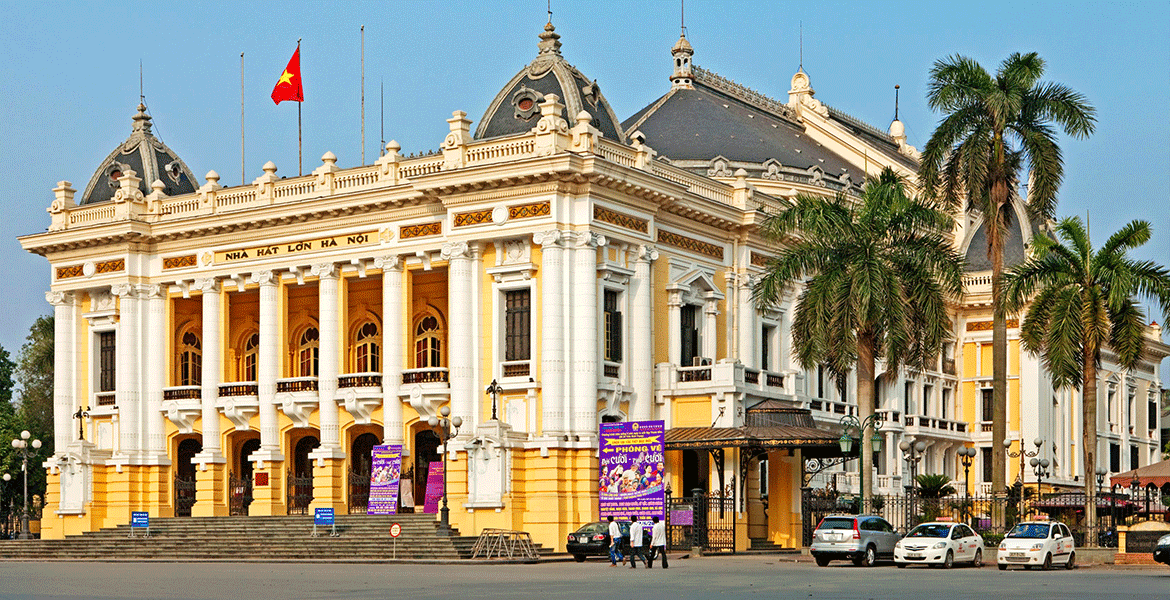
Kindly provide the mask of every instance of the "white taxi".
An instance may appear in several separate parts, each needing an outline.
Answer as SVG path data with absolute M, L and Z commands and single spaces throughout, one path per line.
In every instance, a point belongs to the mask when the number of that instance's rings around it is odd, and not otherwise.
M 1071 531 L 1062 523 L 1043 520 L 1036 520 L 1020 523 L 1006 535 L 998 549 L 997 556 L 997 565 L 1000 570 L 1005 570 L 1008 566 L 1017 565 L 1029 569 L 1037 567 L 1047 571 L 1054 564 L 1062 565 L 1069 570 L 1075 567 L 1075 545 Z
M 894 556 L 896 567 L 903 568 L 910 564 L 928 564 L 932 566 L 939 565 L 948 569 L 957 562 L 970 564 L 975 567 L 982 567 L 984 539 L 966 524 L 943 521 L 921 523 L 910 531 L 895 547 Z

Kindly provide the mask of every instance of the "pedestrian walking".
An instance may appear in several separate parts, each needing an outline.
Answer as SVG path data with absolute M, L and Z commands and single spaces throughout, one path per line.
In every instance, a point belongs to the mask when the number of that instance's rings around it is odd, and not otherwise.
M 652 516 L 653 525 L 651 531 L 651 548 L 650 561 L 647 567 L 652 568 L 656 555 L 661 555 L 662 559 L 662 569 L 668 568 L 668 564 L 666 550 L 666 536 L 665 523 L 661 522 L 658 516 Z
M 630 544 L 631 552 L 629 557 L 631 569 L 635 569 L 639 556 L 648 569 L 650 565 L 648 554 L 643 548 L 644 537 L 644 524 L 640 522 L 638 515 L 631 516 L 632 522 L 630 528 Z
M 621 530 L 619 524 L 615 522 L 613 516 L 609 516 L 607 519 L 609 523 L 609 533 L 611 541 L 610 551 L 611 567 L 616 567 L 619 561 L 624 565 L 625 558 L 621 553 L 620 543 L 622 539 Z

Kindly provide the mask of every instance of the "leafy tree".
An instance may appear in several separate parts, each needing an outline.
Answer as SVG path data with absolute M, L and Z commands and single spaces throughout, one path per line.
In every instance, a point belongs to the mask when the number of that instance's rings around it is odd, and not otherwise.
M 41 440 L 43 446 L 37 453 L 37 458 L 29 460 L 29 494 L 43 496 L 45 489 L 45 471 L 41 467 L 44 458 L 52 455 L 54 451 L 53 404 L 54 355 L 54 316 L 39 316 L 33 323 L 17 358 L 15 372 L 19 388 L 19 408 L 17 416 L 22 429 L 27 429 L 33 438 Z
M 1116 353 L 1118 364 L 1127 369 L 1135 368 L 1143 355 L 1146 338 L 1146 317 L 1138 304 L 1138 298 L 1151 299 L 1161 306 L 1165 319 L 1170 319 L 1170 271 L 1150 261 L 1137 261 L 1127 257 L 1127 252 L 1144 244 L 1150 239 L 1151 229 L 1148 221 L 1134 220 L 1113 234 L 1099 250 L 1094 251 L 1085 225 L 1078 217 L 1062 220 L 1055 229 L 1060 241 L 1044 236 L 1036 237 L 1033 257 L 1010 270 L 1004 277 L 1004 306 L 1009 311 L 1027 310 L 1020 335 L 1025 349 L 1040 356 L 1056 387 L 1080 388 L 1082 392 L 1084 473 L 1086 508 L 1090 527 L 1095 519 L 1094 451 L 1097 447 L 1097 372 L 1100 366 L 1102 347 L 1107 345 Z
M 962 261 L 945 237 L 954 223 L 950 215 L 939 206 L 908 194 L 903 180 L 889 167 L 866 182 L 860 197 L 798 195 L 792 205 L 766 217 L 761 232 L 782 247 L 752 292 L 755 302 L 761 306 L 778 304 L 788 286 L 808 279 L 799 297 L 792 328 L 796 355 L 806 370 L 822 364 L 841 386 L 853 369 L 857 369 L 859 418 L 863 420 L 874 412 L 875 361 L 884 359 L 888 371 L 895 372 L 904 365 L 921 370 L 937 357 L 951 330 L 946 302 L 957 300 L 962 292 Z M 861 433 L 861 473 L 871 472 L 873 455 L 871 436 Z M 865 477 L 861 497 L 872 497 L 872 477 Z
M 994 77 L 973 59 L 957 55 L 937 61 L 932 69 L 928 95 L 929 106 L 946 114 L 923 149 L 919 179 L 924 193 L 930 198 L 940 198 L 953 208 L 974 209 L 983 214 L 992 269 L 993 327 L 993 441 L 1006 440 L 1007 412 L 1007 345 L 1006 318 L 1001 299 L 1004 242 L 1009 230 L 1020 170 L 1029 167 L 1029 192 L 1024 206 L 1032 219 L 1044 222 L 1054 217 L 1057 190 L 1064 174 L 1055 125 L 1071 136 L 1082 138 L 1094 132 L 1095 110 L 1082 95 L 1061 84 L 1040 81 L 1045 63 L 1036 53 L 1013 54 L 1004 60 Z M 993 443 L 993 490 L 1005 490 L 1006 460 L 1004 448 L 998 443 Z
M 937 499 L 952 495 L 956 492 L 955 488 L 951 485 L 951 481 L 950 477 L 942 474 L 920 474 L 916 476 L 918 488 L 917 492 L 920 497 L 925 498 Z

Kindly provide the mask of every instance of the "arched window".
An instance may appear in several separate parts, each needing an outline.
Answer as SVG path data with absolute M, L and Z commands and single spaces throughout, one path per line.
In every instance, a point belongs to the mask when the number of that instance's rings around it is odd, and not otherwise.
M 243 347 L 241 368 L 240 375 L 240 381 L 257 381 L 257 372 L 259 340 L 259 333 L 252 333 L 246 340 Z
M 435 316 L 428 315 L 421 318 L 415 326 L 415 368 L 433 368 L 442 366 L 442 347 L 441 330 L 439 322 Z
M 297 356 L 298 370 L 297 375 L 303 377 L 318 377 L 319 337 L 318 329 L 314 327 L 310 327 L 303 332 L 299 339 Z
M 178 384 L 182 386 L 195 386 L 201 384 L 201 345 L 200 340 L 196 334 L 187 330 L 182 336 L 180 345 L 178 349 Z
M 378 372 L 380 368 L 380 349 L 379 345 L 380 337 L 377 324 L 372 321 L 367 321 L 357 330 L 355 344 L 355 372 Z

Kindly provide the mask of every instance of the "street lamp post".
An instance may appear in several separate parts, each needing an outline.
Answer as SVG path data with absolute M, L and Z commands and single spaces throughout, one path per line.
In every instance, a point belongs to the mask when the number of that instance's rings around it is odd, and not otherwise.
M 1007 439 L 1002 440 L 1006 455 L 1011 458 L 1019 458 L 1020 464 L 1018 478 L 1021 484 L 1021 489 L 1019 501 L 1019 513 L 1022 517 L 1024 513 L 1024 499 L 1023 488 L 1024 482 L 1023 478 L 1025 470 L 1025 458 L 1035 458 L 1039 456 L 1041 446 L 1044 444 L 1044 440 L 1040 438 L 1036 438 L 1033 443 L 1036 447 L 1035 451 L 1029 452 L 1024 450 L 1022 439 L 1019 452 L 1013 452 L 1010 450 L 1011 444 L 1011 440 Z
M 1049 475 L 1048 467 L 1050 466 L 1050 461 L 1046 458 L 1032 458 L 1029 463 L 1033 470 L 1033 471 L 1037 478 L 1037 500 L 1041 499 L 1042 489 L 1042 481 L 1044 477 Z
M 440 510 L 440 524 L 438 534 L 445 537 L 450 536 L 450 529 L 447 490 L 447 466 L 448 444 L 451 439 L 456 436 L 462 423 L 461 417 L 457 416 L 449 419 L 450 411 L 449 406 L 444 406 L 439 410 L 441 417 L 430 416 L 427 421 L 430 427 L 439 429 L 440 436 L 443 446 L 443 487 L 442 506 Z
M 491 420 L 495 421 L 498 420 L 497 415 L 497 411 L 498 395 L 504 391 L 502 387 L 498 384 L 496 379 L 493 379 L 489 386 L 486 388 L 485 392 L 491 395 L 492 399 L 492 409 Z
M 977 452 L 974 447 L 964 447 L 957 451 L 961 463 L 964 468 L 964 494 L 966 501 L 964 504 L 964 523 L 966 520 L 966 513 L 969 508 L 970 503 L 969 499 L 970 495 L 969 484 L 969 469 L 973 462 Z
M 926 444 L 921 441 L 912 443 L 908 440 L 904 440 L 898 445 L 903 454 L 903 459 L 909 463 L 910 469 L 910 477 L 909 484 L 905 485 L 907 492 L 907 505 L 906 528 L 909 529 L 915 511 L 914 506 L 914 497 L 916 484 L 917 464 L 922 460 L 924 451 L 926 450 Z
M 1131 500 L 1134 505 L 1138 504 L 1138 492 L 1141 487 L 1141 482 L 1139 477 L 1135 473 L 1130 483 L 1131 491 Z M 1149 518 L 1148 513 L 1146 516 L 1147 520 Z
M 873 436 L 871 440 L 874 452 L 880 452 L 882 441 L 879 431 L 883 423 L 883 419 L 876 413 L 868 416 L 863 420 L 858 420 L 854 415 L 845 415 L 840 421 L 843 431 L 838 441 L 842 454 L 849 455 L 854 442 L 852 432 L 856 432 L 859 443 L 863 441 L 866 429 L 873 429 Z M 864 512 L 864 506 L 866 501 L 864 483 L 865 475 L 864 460 L 859 460 L 859 496 L 861 500 L 858 506 L 859 514 Z M 859 459 L 863 458 L 860 454 L 864 445 L 859 448 Z
M 1099 546 L 1100 544 L 1101 535 L 1100 530 L 1101 528 L 1096 519 L 1098 512 L 1099 499 L 1102 493 L 1102 487 L 1108 471 L 1101 466 L 1098 466 L 1095 471 L 1097 486 L 1097 496 L 1094 500 L 1092 508 L 1094 512 L 1093 516 L 1094 518 L 1092 522 L 1097 525 L 1096 542 Z
M 12 447 L 16 450 L 22 461 L 22 469 L 24 473 L 23 488 L 23 509 L 21 519 L 21 531 L 17 539 L 31 539 L 31 533 L 29 527 L 28 496 L 28 458 L 41 448 L 41 441 L 37 439 L 29 440 L 31 434 L 25 430 L 20 433 L 20 437 L 12 440 Z M 8 481 L 11 477 L 5 473 L 4 480 Z M 31 445 L 32 451 L 28 450 Z

